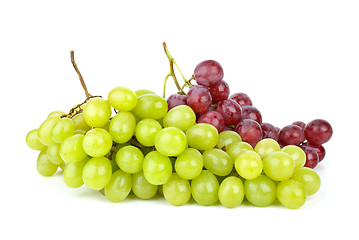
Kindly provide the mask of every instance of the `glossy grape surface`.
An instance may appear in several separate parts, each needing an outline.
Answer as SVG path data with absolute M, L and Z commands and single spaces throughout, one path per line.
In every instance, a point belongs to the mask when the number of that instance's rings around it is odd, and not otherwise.
M 135 132 L 136 124 L 136 120 L 134 116 L 131 112 L 120 112 L 115 116 L 113 117 L 110 123 L 109 127 L 109 131 L 113 140 L 114 141 L 118 143 L 124 143 L 130 140 Z
M 249 202 L 256 206 L 260 207 L 264 207 L 268 206 L 272 204 L 276 198 L 276 186 L 275 182 L 266 176 L 264 175 L 259 175 L 256 179 L 246 180 L 244 184 L 244 190 L 246 198 Z
M 198 123 L 187 130 L 186 133 L 188 144 L 191 147 L 195 148 L 199 150 L 205 150 L 213 148 L 217 145 L 218 141 L 218 133 L 217 129 L 213 126 L 209 124 L 205 123 Z
M 122 201 L 127 197 L 131 190 L 131 182 L 132 178 L 131 175 L 126 173 L 119 169 L 111 175 L 111 179 L 110 180 L 106 186 L 104 192 L 105 196 L 112 202 L 120 202 Z
M 307 198 L 307 195 L 305 189 L 302 184 L 292 179 L 288 179 L 278 183 L 276 193 L 277 193 L 277 197 L 280 203 L 284 206 L 290 209 L 297 209 L 302 206 L 305 202 Z
M 126 87 L 120 86 L 122 87 L 116 87 L 111 90 L 108 95 L 108 101 L 112 107 L 120 111 L 127 112 L 133 109 L 136 105 L 138 100 L 136 94 L 130 89 Z
M 91 98 L 84 106 L 83 113 L 84 119 L 87 124 L 92 127 L 101 127 L 106 124 L 109 120 L 111 116 L 111 108 L 110 104 L 107 100 L 100 98 Z
M 244 190 L 242 181 L 239 178 L 232 176 L 225 178 L 221 183 L 219 187 L 218 196 L 219 200 L 223 206 L 227 207 L 228 208 L 233 208 L 238 206 L 242 203 L 244 196 Z
M 187 145 L 187 141 L 186 136 L 183 131 L 178 128 L 174 127 L 168 127 L 163 129 L 158 132 L 155 138 L 155 146 L 157 150 L 158 151 L 164 155 L 169 156 L 177 156 L 182 153 L 185 149 Z
M 112 172 L 112 168 L 111 163 L 109 159 L 105 157 L 94 157 L 96 158 L 91 158 L 85 165 L 83 169 L 82 176 L 84 184 L 88 187 L 95 190 L 100 190 L 104 188 L 109 182 L 111 178 Z
M 172 173 L 171 177 L 168 181 L 168 182 L 164 184 L 162 188 L 163 194 L 166 200 L 171 204 L 175 206 L 180 206 L 186 204 L 189 200 L 191 196 L 191 187 L 188 181 L 179 177 L 176 173 Z
M 194 71 L 194 77 L 197 83 L 201 85 L 208 86 L 213 85 L 217 83 L 223 79 L 224 73 L 222 68 L 220 64 L 214 60 L 207 60 L 202 62 L 197 65 Z
M 196 178 L 192 180 L 191 185 L 192 194 L 193 198 L 198 204 L 202 205 L 207 206 L 215 204 L 218 200 L 218 196 L 219 184 L 217 179 L 214 175 L 214 174 L 206 170 L 203 170 L 200 175 Z
M 148 182 L 154 185 L 161 185 L 167 182 L 171 176 L 172 174 L 172 164 L 170 159 L 166 156 L 157 151 L 152 151 L 146 155 L 143 161 L 143 172 L 145 177 Z

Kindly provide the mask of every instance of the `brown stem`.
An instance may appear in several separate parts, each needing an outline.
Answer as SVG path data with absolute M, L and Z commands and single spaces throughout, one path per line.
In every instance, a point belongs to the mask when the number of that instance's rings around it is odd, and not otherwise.
M 70 51 L 71 57 L 71 61 L 75 70 L 76 71 L 78 75 L 82 86 L 85 92 L 86 96 L 87 100 L 88 99 L 93 96 L 88 92 L 88 91 L 84 80 L 78 68 L 76 62 L 75 64 L 74 54 L 74 50 L 72 50 Z
M 93 95 L 89 96 L 83 103 L 78 104 L 71 109 L 68 114 L 60 116 L 62 117 L 60 118 L 69 117 L 67 118 L 72 118 L 76 115 L 82 112 L 84 110 L 80 107 L 83 105 L 88 102 L 91 98 L 101 97 L 103 96 L 91 96 Z

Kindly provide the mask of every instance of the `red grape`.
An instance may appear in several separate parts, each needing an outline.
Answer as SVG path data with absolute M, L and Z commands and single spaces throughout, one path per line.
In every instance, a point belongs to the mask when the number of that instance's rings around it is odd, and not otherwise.
M 212 104 L 212 98 L 209 91 L 206 87 L 199 85 L 195 85 L 190 88 L 188 92 L 186 102 L 187 100 L 187 105 L 190 106 L 195 113 L 200 114 L 205 112 L 208 111 Z
M 296 121 L 291 124 L 296 125 L 300 127 L 304 130 L 304 129 L 306 125 L 304 122 L 300 121 Z
M 186 99 L 186 95 L 177 94 L 173 94 L 169 96 L 167 100 L 168 107 L 168 111 L 177 106 L 181 105 L 185 105 L 187 104 Z
M 331 125 L 325 120 L 321 119 L 316 119 L 308 123 L 304 129 L 305 136 L 308 142 L 313 145 L 318 146 L 323 144 L 330 140 L 331 137 L 333 132 Z
M 241 119 L 241 108 L 239 104 L 232 100 L 228 99 L 224 100 L 222 100 L 218 102 L 217 111 L 223 115 L 225 121 L 225 125 L 229 126 L 230 125 L 236 125 Z
M 278 139 L 281 144 L 286 145 L 298 145 L 302 143 L 305 139 L 304 132 L 302 128 L 296 125 L 291 124 L 291 125 L 286 126 L 280 130 Z
M 305 152 L 306 156 L 306 162 L 304 166 L 304 167 L 308 167 L 313 168 L 317 165 L 319 161 L 319 157 L 315 149 L 314 148 L 307 145 L 302 145 L 301 147 L 304 152 Z
M 223 80 L 213 85 L 208 87 L 212 97 L 212 100 L 213 104 L 217 103 L 221 100 L 224 100 L 228 98 L 230 92 L 228 84 L 224 81 Z
M 253 105 L 251 100 L 247 94 L 243 93 L 236 93 L 232 95 L 228 98 L 231 99 L 238 103 L 241 107 L 246 106 L 251 106 Z
M 267 123 L 261 123 L 261 126 L 263 134 L 263 139 L 266 138 L 271 138 L 277 141 L 278 141 L 279 133 L 276 127 L 271 124 Z
M 245 119 L 241 121 L 240 121 L 235 128 L 235 131 L 241 136 L 242 140 L 248 143 L 253 147 L 261 140 L 263 135 L 261 127 L 258 122 L 255 121 L 251 119 Z
M 243 106 L 242 108 L 241 106 L 242 112 L 242 119 L 251 119 L 257 121 L 260 125 L 262 122 L 262 117 L 260 112 L 256 107 L 250 106 Z
M 319 162 L 321 162 L 324 158 L 326 153 L 325 149 L 322 145 L 318 146 L 314 146 L 309 143 L 307 143 L 307 145 L 315 149 L 317 153 L 319 158 Z
M 208 111 L 204 113 L 198 118 L 198 123 L 208 123 L 212 125 L 217 128 L 218 132 L 222 132 L 224 130 L 225 124 L 223 116 L 218 112 L 216 111 Z
M 220 64 L 217 62 L 213 60 L 207 60 L 202 62 L 197 65 L 194 71 L 194 78 L 199 85 L 208 86 L 214 85 L 215 84 L 223 79 L 224 72 Z

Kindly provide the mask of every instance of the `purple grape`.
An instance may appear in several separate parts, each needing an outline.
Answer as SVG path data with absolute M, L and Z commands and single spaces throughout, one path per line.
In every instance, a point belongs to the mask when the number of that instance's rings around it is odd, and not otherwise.
M 240 121 L 235 128 L 235 131 L 241 136 L 242 140 L 248 143 L 253 147 L 261 140 L 263 135 L 261 127 L 258 122 L 255 121 L 251 119 L 245 119 L 241 121 Z
M 319 146 L 329 141 L 333 133 L 332 127 L 331 126 L 326 120 L 320 119 L 316 119 L 308 123 L 304 129 L 305 137 L 309 143 L 315 146 Z
M 301 147 L 304 152 L 305 152 L 306 156 L 306 162 L 304 166 L 305 167 L 315 168 L 319 162 L 319 157 L 316 151 L 313 147 L 306 145 L 302 145 Z
M 217 62 L 213 60 L 207 60 L 202 62 L 197 65 L 194 71 L 194 78 L 199 85 L 207 86 L 207 87 L 215 84 L 222 80 L 223 78 L 224 73 L 222 68 L 220 64 Z
M 198 118 L 198 123 L 208 123 L 212 125 L 217 128 L 218 132 L 222 132 L 224 130 L 225 126 L 224 119 L 222 115 L 219 112 L 215 111 L 208 111 L 204 113 Z
M 212 101 L 214 105 L 215 104 L 222 100 L 228 99 L 229 94 L 230 92 L 228 84 L 224 81 L 220 81 L 214 85 L 208 87 L 212 97 Z
M 256 107 L 250 106 L 243 106 L 241 107 L 242 111 L 242 119 L 251 119 L 257 121 L 260 125 L 262 122 L 262 117 L 260 112 Z
M 240 105 L 234 101 L 229 99 L 225 99 L 227 100 L 222 100 L 218 102 L 217 111 L 223 115 L 225 121 L 225 125 L 229 126 L 230 125 L 236 125 L 241 119 L 241 114 L 242 114 Z
M 212 99 L 211 95 L 209 91 L 206 87 L 199 85 L 195 85 L 190 88 L 188 92 L 186 101 L 188 106 L 190 106 L 195 113 L 200 114 L 204 113 L 209 110 L 212 104 Z
M 247 94 L 243 93 L 236 93 L 232 95 L 228 98 L 231 99 L 238 103 L 241 107 L 246 106 L 251 106 L 253 105 L 251 100 Z
M 276 127 L 271 124 L 267 123 L 261 123 L 261 126 L 263 134 L 263 139 L 266 138 L 270 138 L 275 140 L 278 141 L 279 133 Z
M 177 106 L 181 105 L 185 105 L 187 104 L 186 99 L 187 98 L 186 95 L 177 94 L 173 94 L 169 96 L 167 100 L 168 107 L 168 111 Z
M 304 132 L 302 128 L 296 125 L 291 124 L 291 125 L 286 126 L 280 130 L 279 135 L 278 141 L 283 145 L 300 145 L 305 139 Z

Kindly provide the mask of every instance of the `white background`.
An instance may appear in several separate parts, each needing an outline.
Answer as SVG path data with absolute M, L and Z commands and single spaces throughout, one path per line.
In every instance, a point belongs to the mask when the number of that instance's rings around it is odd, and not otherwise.
M 359 7 L 357 1 L 305 1 L 138 1 L 14 1 L 0 2 L 1 157 L 0 174 L 1 197 L 0 202 L 0 239 L 18 239 L 28 237 L 39 239 L 90 239 L 102 237 L 144 239 L 201 239 L 208 238 L 257 239 L 261 237 L 281 239 L 307 239 L 356 236 L 358 208 L 358 133 Z M 265 208 L 259 208 L 244 204 L 234 209 L 227 209 L 219 205 L 206 207 L 191 203 L 182 207 L 173 207 L 162 199 L 143 201 L 132 197 L 119 204 L 111 203 L 102 195 L 85 187 L 74 189 L 67 188 L 59 174 L 49 178 L 41 177 L 36 170 L 37 153 L 26 146 L 25 137 L 28 131 L 39 126 L 50 111 L 61 109 L 67 111 L 74 105 L 83 101 L 85 96 L 70 61 L 70 49 L 75 49 L 75 58 L 91 94 L 106 96 L 113 87 L 123 85 L 134 89 L 147 88 L 161 94 L 164 78 L 169 71 L 168 62 L 162 48 L 162 41 L 166 41 L 171 53 L 187 77 L 191 76 L 196 65 L 202 60 L 214 59 L 221 63 L 224 70 L 224 78 L 230 86 L 231 93 L 244 92 L 250 96 L 255 106 L 261 110 L 264 121 L 282 127 L 297 120 L 307 121 L 323 117 L 333 125 L 334 137 L 326 145 L 327 157 L 316 169 L 322 180 L 322 186 L 318 193 L 310 197 L 304 206 L 297 210 L 289 210 L 278 205 Z M 169 80 L 167 94 L 175 92 L 174 84 Z

